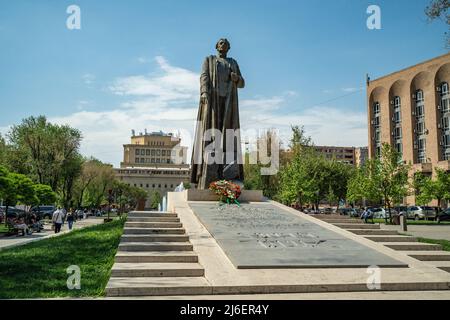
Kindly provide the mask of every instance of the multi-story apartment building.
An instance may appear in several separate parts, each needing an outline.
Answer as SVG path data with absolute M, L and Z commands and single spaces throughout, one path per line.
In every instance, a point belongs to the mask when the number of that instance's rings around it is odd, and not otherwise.
M 187 147 L 181 146 L 181 139 L 172 135 L 161 132 L 155 132 L 136 135 L 133 130 L 130 144 L 124 145 L 124 156 L 119 168 L 114 170 L 118 179 L 127 184 L 145 189 L 151 194 L 152 191 L 157 191 L 163 196 L 169 191 L 173 191 L 175 187 L 181 183 L 188 183 L 190 180 L 190 170 L 186 160 L 187 158 Z M 150 204 L 147 200 L 146 207 Z
M 353 147 L 347 147 L 325 146 L 314 146 L 315 151 L 323 156 L 328 159 L 336 159 L 337 161 L 353 165 L 355 165 L 355 148 Z
M 408 68 L 382 77 L 372 81 L 368 80 L 367 85 L 367 97 L 369 132 L 369 157 L 374 157 L 380 153 L 382 144 L 387 143 L 401 153 L 404 162 L 413 164 L 413 172 L 419 171 L 432 176 L 436 167 L 450 171 L 450 54 L 444 55 Z M 407 198 L 407 204 L 413 204 L 415 199 L 413 196 Z
M 358 167 L 360 167 L 364 165 L 368 159 L 368 148 L 366 147 L 357 147 L 359 148 L 355 148 L 355 165 Z

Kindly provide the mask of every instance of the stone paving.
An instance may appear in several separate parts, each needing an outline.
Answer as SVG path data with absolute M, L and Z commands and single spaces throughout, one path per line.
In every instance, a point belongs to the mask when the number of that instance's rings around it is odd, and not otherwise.
M 404 232 L 402 231 L 400 226 L 385 225 L 381 225 L 382 230 L 395 230 L 401 233 L 411 235 L 415 237 L 419 237 L 440 240 L 446 240 L 450 241 L 450 225 L 408 225 L 408 231 Z
M 62 227 L 60 233 L 56 234 L 51 229 L 51 223 L 47 222 L 44 226 L 44 230 L 39 233 L 33 233 L 32 235 L 20 236 L 12 235 L 14 236 L 0 236 L 0 251 L 9 248 L 24 245 L 33 242 L 68 233 L 69 232 L 67 222 Z M 103 223 L 103 218 L 91 217 L 87 219 L 79 220 L 74 223 L 72 231 L 74 230 L 98 224 Z

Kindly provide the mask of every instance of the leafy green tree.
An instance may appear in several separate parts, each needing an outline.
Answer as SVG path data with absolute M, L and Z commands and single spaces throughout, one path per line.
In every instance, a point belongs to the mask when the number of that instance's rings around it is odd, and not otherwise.
M 57 198 L 57 197 L 56 193 L 52 190 L 50 186 L 46 185 L 39 184 L 35 184 L 34 186 L 35 194 L 37 199 L 36 203 L 33 204 L 38 205 L 49 205 L 54 204 Z
M 391 208 L 392 208 L 394 204 L 401 203 L 403 199 L 408 193 L 410 186 L 408 180 L 408 173 L 410 166 L 403 163 L 401 156 L 397 151 L 388 144 L 384 143 L 382 146 L 381 157 L 375 159 L 372 163 L 372 169 L 370 173 L 370 177 L 372 185 L 372 191 L 377 188 L 380 192 L 386 209 L 388 209 L 391 222 L 392 222 Z
M 2 166 L 0 166 L 0 197 L 5 208 L 5 225 L 7 221 L 6 216 L 9 206 L 15 206 L 17 202 L 17 194 L 16 189 L 14 183 L 15 182 L 12 177 L 8 170 Z
M 419 205 L 426 205 L 432 201 L 433 199 L 433 183 L 431 177 L 423 175 L 421 172 L 417 172 L 414 174 L 413 181 L 413 187 L 415 192 L 416 198 L 416 204 Z
M 16 194 L 18 204 L 19 203 L 28 206 L 35 204 L 38 200 L 36 196 L 35 185 L 31 179 L 24 175 L 15 173 L 10 173 L 10 177 L 13 182 L 14 187 Z
M 8 135 L 13 156 L 18 157 L 23 160 L 28 164 L 28 170 L 27 174 L 38 183 L 43 184 L 50 185 L 54 191 L 62 193 L 67 192 L 68 180 L 72 178 L 69 172 L 73 171 L 73 160 L 79 156 L 79 148 L 81 140 L 81 134 L 78 130 L 66 125 L 59 126 L 49 123 L 43 115 L 38 117 L 30 117 L 23 120 L 21 124 L 13 126 Z M 62 198 L 67 198 L 63 193 Z
M 450 200 L 450 174 L 449 174 L 445 171 L 439 168 L 436 168 L 435 171 L 436 176 L 434 180 L 431 181 L 431 194 L 432 198 L 437 200 L 438 201 L 438 205 L 440 208 L 442 204 L 442 200 Z
M 150 204 L 152 209 L 157 209 L 159 205 L 161 202 L 162 198 L 159 192 L 155 191 L 154 190 L 151 194 L 150 200 Z

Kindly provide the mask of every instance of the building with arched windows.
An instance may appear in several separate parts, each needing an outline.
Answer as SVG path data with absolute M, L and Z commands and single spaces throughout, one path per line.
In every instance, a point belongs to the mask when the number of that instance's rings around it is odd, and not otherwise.
M 369 157 L 372 158 L 380 154 L 382 144 L 387 143 L 395 148 L 402 156 L 402 160 L 412 164 L 413 172 L 421 172 L 425 175 L 434 175 L 436 166 L 450 172 L 450 93 L 449 89 L 450 79 L 450 53 L 433 59 L 371 81 L 367 81 L 367 97 L 369 132 Z M 405 199 L 406 204 L 414 204 L 415 197 L 411 196 Z

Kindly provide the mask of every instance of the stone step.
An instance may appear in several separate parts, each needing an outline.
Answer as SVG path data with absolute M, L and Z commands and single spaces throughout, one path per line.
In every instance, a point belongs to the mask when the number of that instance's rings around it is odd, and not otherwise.
M 415 259 L 422 261 L 450 261 L 450 252 L 446 251 L 406 251 L 402 253 L 404 253 L 409 256 Z
M 186 242 L 154 242 L 150 243 L 132 242 L 121 242 L 119 245 L 118 250 L 125 251 L 183 251 L 193 251 L 193 244 Z
M 322 221 L 333 224 L 336 223 L 353 224 L 363 224 L 363 221 L 362 221 L 358 219 L 319 219 Z
M 371 240 L 375 242 L 417 242 L 417 238 L 409 236 L 395 235 L 371 235 L 369 236 L 363 236 L 367 239 Z
M 380 229 L 380 225 L 378 224 L 356 224 L 334 223 L 335 226 L 345 229 Z
M 121 238 L 121 242 L 145 242 L 143 243 L 152 242 L 188 242 L 189 240 L 189 236 L 185 235 L 123 235 Z
M 128 213 L 128 217 L 177 217 L 177 214 L 175 213 L 164 212 L 152 211 L 133 211 Z
M 127 220 L 127 222 L 180 222 L 180 219 L 176 217 L 128 217 Z
M 136 228 L 180 228 L 182 227 L 182 223 L 174 222 L 126 222 L 125 224 L 125 228 L 129 227 Z
M 198 256 L 192 251 L 148 251 L 144 252 L 122 251 L 118 251 L 115 257 L 115 262 L 118 263 L 158 263 L 156 262 L 163 263 L 176 262 L 193 263 L 198 262 Z
M 442 250 L 442 246 L 440 245 L 424 243 L 412 242 L 403 243 L 387 242 L 383 242 L 379 243 L 382 244 L 392 249 L 402 251 L 437 251 Z
M 111 273 L 111 277 L 200 277 L 204 276 L 204 269 L 200 264 L 196 263 L 115 263 L 112 268 Z
M 428 261 L 426 262 L 442 270 L 450 273 L 450 261 Z
M 133 278 L 115 277 L 111 277 L 106 288 L 106 295 L 111 297 L 116 296 L 123 296 L 127 297 L 136 296 L 156 296 L 179 295 L 208 295 L 212 294 L 212 287 L 204 277 L 139 277 Z
M 138 234 L 136 235 L 143 234 L 185 234 L 185 229 L 183 228 L 151 228 L 153 229 L 145 228 L 141 228 L 125 227 L 123 231 L 124 236 L 125 235 Z
M 398 231 L 394 230 L 373 229 L 372 229 L 347 229 L 347 231 L 349 231 L 355 234 L 360 235 L 399 235 Z

